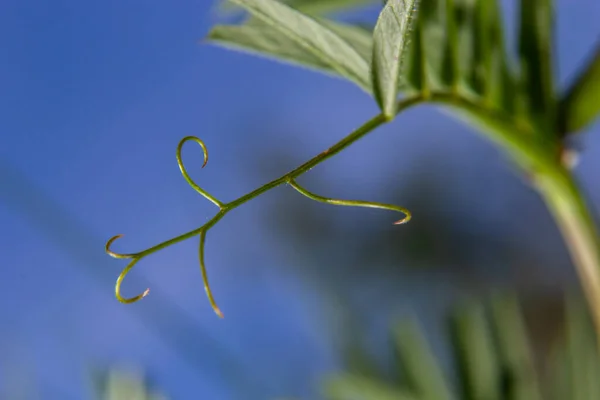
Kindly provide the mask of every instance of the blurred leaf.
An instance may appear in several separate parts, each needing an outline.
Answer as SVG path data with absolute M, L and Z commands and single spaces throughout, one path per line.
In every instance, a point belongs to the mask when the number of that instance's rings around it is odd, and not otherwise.
M 415 27 L 412 31 L 412 35 L 407 52 L 407 57 L 403 64 L 404 80 L 400 81 L 400 89 L 411 89 L 426 95 L 429 94 L 429 86 L 428 81 L 424 46 L 422 32 L 423 20 L 418 13 L 416 21 L 414 23 Z
M 327 399 L 332 400 L 416 400 L 419 399 L 399 389 L 377 381 L 357 375 L 343 374 L 327 380 L 324 389 L 324 394 Z
M 322 64 L 346 78 L 354 82 L 366 91 L 370 92 L 369 71 L 368 64 L 352 46 L 347 43 L 335 33 L 313 19 L 285 5 L 274 0 L 230 0 L 234 3 L 244 8 L 274 31 L 286 37 L 289 41 L 310 54 Z
M 408 41 L 412 22 L 416 13 L 415 6 L 417 0 L 389 0 L 379 16 L 373 35 L 372 84 L 375 97 L 386 118 L 391 120 L 395 117 L 400 77 L 400 68 Z
M 491 305 L 492 313 L 493 330 L 497 339 L 499 358 L 504 368 L 506 398 L 512 400 L 535 400 L 542 399 L 537 377 L 522 313 L 519 308 L 516 296 L 503 295 L 494 297 Z
M 321 15 L 348 9 L 378 2 L 380 0 L 279 0 L 283 3 L 304 13 L 314 15 Z M 221 10 L 225 11 L 229 11 L 236 8 L 228 1 L 223 1 L 220 5 Z
M 567 329 L 566 336 L 566 361 L 569 386 L 568 386 L 569 400 L 579 400 L 600 399 L 600 360 L 598 356 L 597 338 L 590 318 L 581 302 L 573 296 L 569 296 L 567 300 L 567 306 L 566 325 Z
M 546 135 L 556 133 L 556 118 L 553 67 L 553 30 L 554 24 L 553 17 L 553 0 L 520 0 L 520 7 L 519 55 L 520 59 L 522 84 L 528 99 L 527 106 L 528 112 L 538 130 Z
M 560 101 L 560 117 L 559 115 L 561 133 L 570 133 L 580 131 L 584 129 L 596 119 L 600 114 L 600 101 L 598 101 L 598 93 L 600 93 L 600 41 L 597 42 L 594 53 L 566 92 L 562 97 Z
M 464 399 L 477 400 L 481 399 L 492 400 L 499 400 L 504 399 L 501 390 L 501 369 L 495 352 L 490 330 L 483 306 L 477 302 L 471 302 L 458 310 L 452 317 L 456 354 L 464 390 Z
M 445 0 L 424 0 L 419 3 L 419 10 L 417 16 L 419 22 L 417 26 L 420 31 L 421 39 L 420 43 L 423 45 L 423 62 L 419 61 L 424 69 L 424 73 L 427 84 L 429 90 L 442 90 L 447 89 L 449 81 L 447 73 L 447 66 L 444 61 L 448 53 L 448 45 L 446 25 L 446 4 Z M 453 45 L 459 45 L 455 43 Z
M 420 329 L 415 321 L 407 321 L 398 325 L 394 331 L 394 340 L 397 353 L 404 374 L 406 383 L 411 393 L 415 394 L 418 399 L 423 400 L 435 400 L 454 399 L 452 395 L 437 361 L 426 342 Z
M 147 400 L 147 394 L 143 376 L 139 371 L 119 369 L 112 369 L 109 373 L 105 383 L 104 400 Z

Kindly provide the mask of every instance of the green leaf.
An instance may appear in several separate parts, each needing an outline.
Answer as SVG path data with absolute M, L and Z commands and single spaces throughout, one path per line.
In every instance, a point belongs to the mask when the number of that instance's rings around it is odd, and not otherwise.
M 299 11 L 301 11 L 306 14 L 317 15 L 323 15 L 346 10 L 370 4 L 376 3 L 380 0 L 280 0 L 280 2 L 284 3 Z M 224 1 L 220 3 L 220 9 L 226 12 L 236 8 L 228 1 Z
M 419 3 L 419 9 L 417 18 L 420 20 L 418 26 L 421 31 L 421 41 L 423 48 L 424 63 L 422 65 L 425 69 L 425 76 L 427 81 L 427 85 L 430 90 L 443 90 L 448 88 L 448 78 L 447 69 L 448 55 L 449 51 L 446 24 L 447 26 L 447 7 L 446 0 L 424 0 Z
M 408 49 L 406 59 L 403 65 L 403 75 L 404 79 L 400 83 L 400 90 L 416 91 L 425 95 L 429 95 L 429 88 L 426 69 L 425 48 L 422 35 L 422 28 L 423 20 L 418 14 L 417 16 Z
M 402 390 L 371 379 L 357 375 L 343 374 L 328 379 L 325 383 L 324 388 L 324 396 L 330 400 L 417 400 L 419 399 Z
M 372 79 L 372 84 L 375 97 L 386 118 L 390 121 L 395 117 L 400 78 L 400 68 L 408 42 L 409 34 L 413 19 L 416 14 L 415 8 L 416 0 L 389 0 L 380 14 L 374 30 L 373 38 Z
M 397 353 L 404 374 L 406 383 L 411 392 L 415 394 L 420 400 L 441 400 L 453 398 L 442 372 L 438 365 L 437 361 L 424 338 L 421 330 L 415 322 L 408 321 L 398 325 L 394 332 L 394 341 L 396 345 Z
M 313 19 L 285 5 L 274 0 L 229 0 L 249 11 L 256 18 L 290 40 L 294 45 L 303 49 L 319 60 L 323 64 L 340 75 L 354 82 L 366 91 L 370 93 L 369 68 L 367 63 L 354 48 L 332 31 Z
M 282 35 L 270 26 L 255 18 L 251 18 L 242 25 L 217 25 L 208 33 L 207 42 L 223 47 L 245 52 L 321 72 L 333 76 L 343 78 L 340 74 L 311 53 L 300 47 L 293 41 L 287 37 Z M 362 27 L 325 20 L 318 20 L 343 39 L 359 53 L 366 62 L 370 62 L 372 50 L 372 35 Z
M 596 46 L 594 53 L 567 91 L 561 98 L 559 110 L 560 132 L 564 134 L 571 133 L 583 130 L 597 118 L 600 114 L 600 102 L 598 99 L 598 93 L 600 93 L 600 40 Z
M 519 52 L 522 84 L 527 97 L 526 107 L 529 115 L 539 132 L 543 136 L 553 135 L 556 131 L 556 102 L 553 83 L 554 82 L 552 49 L 553 43 L 553 0 L 521 0 L 519 43 Z
M 524 321 L 518 303 L 516 296 L 502 295 L 494 298 L 491 304 L 493 325 L 498 347 L 499 357 L 505 369 L 505 378 L 504 385 L 508 399 L 515 400 L 537 400 L 542 398 L 529 342 Z
M 465 399 L 473 399 L 500 400 L 502 396 L 499 390 L 501 382 L 501 371 L 496 355 L 490 330 L 483 306 L 476 301 L 465 306 L 453 316 L 453 330 L 455 342 L 455 348 L 464 389 Z
M 362 26 L 335 22 L 324 18 L 320 18 L 316 20 L 335 33 L 344 40 L 357 51 L 370 66 L 373 52 L 373 34 L 372 30 Z
M 271 58 L 277 61 L 282 61 L 320 71 L 329 74 L 339 76 L 337 72 L 312 54 L 296 46 L 294 42 L 268 26 L 262 27 L 244 25 L 240 26 L 230 25 L 220 25 L 213 28 L 207 37 L 208 41 L 223 47 L 239 50 Z

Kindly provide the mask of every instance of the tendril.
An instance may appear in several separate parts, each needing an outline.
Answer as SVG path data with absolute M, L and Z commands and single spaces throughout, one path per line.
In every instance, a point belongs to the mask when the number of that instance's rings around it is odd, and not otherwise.
M 181 151 L 184 144 L 188 141 L 193 141 L 200 145 L 203 151 L 204 161 L 202 167 L 203 169 L 205 167 L 208 161 L 208 151 L 206 146 L 203 141 L 196 137 L 192 136 L 189 136 L 182 138 L 177 147 L 177 162 L 179 166 L 181 172 L 184 178 L 191 187 L 208 200 L 215 204 L 220 208 L 223 208 L 223 203 L 210 194 L 195 183 L 188 173 L 183 163 L 181 155 Z
M 114 241 L 115 241 L 123 236 L 122 234 L 115 236 L 108 240 L 105 246 L 106 253 L 115 258 L 122 259 L 131 259 L 130 263 L 124 268 L 117 279 L 115 287 L 115 294 L 117 299 L 122 303 L 130 304 L 135 302 L 143 298 L 149 294 L 150 289 L 147 289 L 142 293 L 136 296 L 130 298 L 126 298 L 122 297 L 121 292 L 121 284 L 125 277 L 138 261 L 144 257 L 141 253 L 131 254 L 125 254 L 113 252 L 110 248 Z
M 411 218 L 411 212 L 403 207 L 382 203 L 365 201 L 355 200 L 344 200 L 328 198 L 318 195 L 309 191 L 301 186 L 292 178 L 287 181 L 293 188 L 301 194 L 313 200 L 324 203 L 342 206 L 374 208 L 388 210 L 403 213 L 405 217 L 393 223 L 395 225 L 399 225 L 408 222 Z
M 204 248 L 206 236 L 206 230 L 202 230 L 200 234 L 199 249 L 199 260 L 201 272 L 205 290 L 206 293 L 212 308 L 219 318 L 223 318 L 224 316 L 217 305 L 215 301 L 209 284 L 207 271 L 204 260 Z

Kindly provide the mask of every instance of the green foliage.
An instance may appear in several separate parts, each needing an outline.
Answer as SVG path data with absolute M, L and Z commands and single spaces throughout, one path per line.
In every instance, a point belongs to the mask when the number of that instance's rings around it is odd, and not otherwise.
M 450 316 L 448 330 L 454 340 L 450 341 L 454 355 L 454 363 L 459 373 L 459 382 L 452 382 L 443 374 L 441 366 L 433 355 L 417 323 L 410 319 L 398 324 L 394 331 L 393 339 L 394 350 L 398 355 L 399 378 L 392 382 L 384 378 L 345 373 L 335 374 L 324 380 L 323 391 L 328 400 L 385 400 L 389 399 L 440 400 L 448 399 L 463 400 L 496 400 L 577 399 L 597 399 L 600 394 L 600 362 L 591 322 L 583 307 L 572 298 L 568 299 L 566 308 L 567 332 L 556 344 L 556 354 L 549 366 L 550 374 L 543 374 L 535 368 L 532 346 L 517 299 L 511 295 L 494 296 L 489 302 L 471 301 L 455 308 Z
M 315 15 L 322 15 L 344 10 L 376 2 L 379 0 L 282 0 L 281 2 L 288 5 L 293 8 L 306 14 Z M 222 10 L 226 11 L 230 11 L 236 7 L 228 0 L 219 3 Z
M 381 12 L 373 33 L 372 82 L 375 97 L 385 116 L 391 121 L 395 116 L 399 89 L 400 68 L 409 37 L 408 33 L 412 25 L 415 9 L 416 0 L 389 0 Z
M 511 58 L 505 50 L 503 25 L 498 0 L 391 0 L 385 1 L 373 33 L 352 25 L 325 19 L 314 14 L 339 11 L 341 7 L 364 3 L 356 0 L 340 1 L 294 0 L 286 3 L 273 0 L 229 0 L 232 4 L 247 11 L 252 16 L 239 25 L 217 25 L 208 36 L 208 40 L 220 45 L 236 48 L 318 70 L 349 80 L 374 97 L 382 111 L 333 146 L 286 174 L 229 203 L 221 202 L 194 183 L 184 170 L 179 151 L 184 141 L 194 139 L 208 154 L 201 140 L 192 137 L 184 138 L 178 148 L 178 161 L 184 177 L 193 188 L 220 209 L 205 225 L 137 253 L 121 254 L 109 249 L 116 236 L 109 240 L 105 249 L 112 257 L 132 259 L 117 280 L 116 295 L 121 302 L 130 303 L 141 299 L 147 292 L 131 298 L 123 298 L 120 294 L 121 282 L 130 269 L 145 256 L 192 237 L 200 237 L 200 263 L 207 292 L 214 310 L 221 315 L 212 297 L 203 261 L 205 237 L 209 229 L 234 208 L 280 185 L 289 185 L 311 199 L 338 205 L 383 208 L 409 214 L 404 208 L 366 201 L 329 199 L 312 193 L 297 184 L 298 177 L 357 141 L 407 108 L 427 101 L 446 106 L 456 116 L 465 120 L 502 147 L 530 178 L 556 218 L 586 288 L 600 335 L 600 245 L 594 221 L 563 159 L 565 145 L 560 126 L 570 131 L 585 127 L 600 111 L 600 106 L 592 97 L 600 79 L 600 63 L 598 54 L 559 103 L 556 99 L 553 66 L 554 9 L 552 0 L 521 0 L 517 58 Z M 468 372 L 465 377 L 477 376 L 476 383 L 495 377 L 494 364 L 479 310 L 467 313 L 457 326 L 467 324 L 468 328 L 457 339 L 472 335 L 465 344 L 471 342 L 479 349 L 475 354 L 465 353 L 463 359 L 476 358 L 482 367 Z M 477 396 L 485 394 L 486 389 L 472 386 L 470 390 Z M 507 359 L 517 357 L 506 352 Z
M 133 369 L 115 368 L 110 368 L 103 377 L 97 379 L 97 385 L 98 399 L 107 400 L 168 400 L 168 398 L 155 390 L 150 389 L 141 372 Z
M 370 91 L 369 76 L 369 67 L 367 61 L 358 54 L 355 49 L 339 36 L 323 25 L 311 18 L 281 3 L 271 0 L 229 0 L 233 3 L 249 11 L 254 17 L 262 22 L 266 27 L 287 38 L 292 46 L 296 47 L 311 55 L 340 75 L 352 81 L 365 90 Z
M 596 46 L 592 55 L 572 84 L 562 97 L 559 104 L 559 112 L 560 132 L 563 134 L 580 131 L 584 129 L 596 119 L 600 113 L 600 101 L 598 101 L 598 93 L 600 93 L 600 40 Z

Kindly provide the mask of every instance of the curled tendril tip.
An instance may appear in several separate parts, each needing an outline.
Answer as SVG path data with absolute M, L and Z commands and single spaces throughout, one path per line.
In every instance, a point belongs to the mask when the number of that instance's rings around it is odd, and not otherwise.
M 111 250 L 110 248 L 114 241 L 124 236 L 121 234 L 114 236 L 107 241 L 105 248 L 106 253 L 115 258 L 120 259 L 132 259 L 128 265 L 124 268 L 117 279 L 115 287 L 115 294 L 117 299 L 122 303 L 127 303 L 125 304 L 133 303 L 145 297 L 149 294 L 150 288 L 147 289 L 142 293 L 136 296 L 129 298 L 124 298 L 121 294 L 121 285 L 123 280 L 127 274 L 135 265 L 142 257 L 137 254 L 127 254 L 117 253 Z
M 176 153 L 177 161 L 178 165 L 183 176 L 189 185 L 201 195 L 222 209 L 223 203 L 203 189 L 193 181 L 183 163 L 181 153 L 184 144 L 189 141 L 192 141 L 198 144 L 202 148 L 204 157 L 204 161 L 202 167 L 203 169 L 205 167 L 208 161 L 208 151 L 206 146 L 202 140 L 194 136 L 188 136 L 181 139 L 178 145 Z
M 124 236 L 123 234 L 119 234 L 114 236 L 108 240 L 105 246 L 105 250 L 107 254 L 114 258 L 121 259 L 125 259 L 132 258 L 136 255 L 132 254 L 117 253 L 111 250 L 110 248 L 115 241 L 120 238 Z

